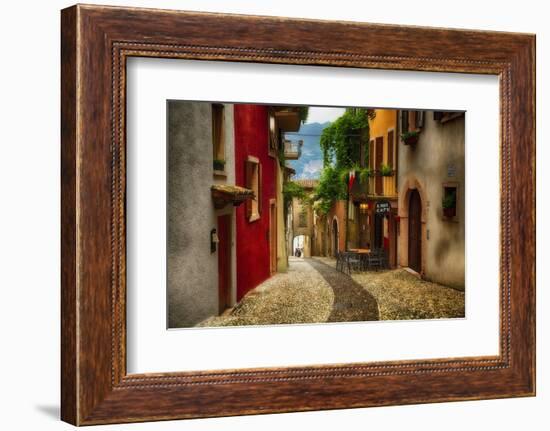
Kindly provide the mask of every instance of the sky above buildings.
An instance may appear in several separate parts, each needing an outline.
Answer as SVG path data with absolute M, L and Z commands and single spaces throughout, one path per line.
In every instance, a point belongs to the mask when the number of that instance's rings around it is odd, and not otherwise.
M 322 124 L 326 122 L 332 122 L 339 117 L 344 114 L 346 108 L 332 107 L 310 107 L 307 122 L 306 124 L 313 123 L 318 123 Z

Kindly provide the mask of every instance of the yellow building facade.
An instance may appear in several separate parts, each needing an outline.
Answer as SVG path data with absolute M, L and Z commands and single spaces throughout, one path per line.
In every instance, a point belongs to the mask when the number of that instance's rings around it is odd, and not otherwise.
M 349 218 L 354 221 L 350 224 L 350 230 L 356 233 L 350 237 L 357 239 L 349 245 L 361 248 L 378 249 L 384 249 L 387 256 L 389 265 L 394 268 L 397 264 L 397 182 L 397 130 L 398 110 L 376 109 L 369 119 L 369 140 L 361 149 L 361 168 L 368 168 L 369 177 L 356 179 L 357 184 L 352 189 L 350 199 L 351 209 Z

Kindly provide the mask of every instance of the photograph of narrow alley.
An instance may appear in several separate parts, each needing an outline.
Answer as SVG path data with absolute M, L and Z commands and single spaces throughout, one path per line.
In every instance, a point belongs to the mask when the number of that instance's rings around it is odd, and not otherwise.
M 465 112 L 217 103 L 172 100 L 168 102 L 167 244 L 168 328 L 177 328 L 465 318 Z

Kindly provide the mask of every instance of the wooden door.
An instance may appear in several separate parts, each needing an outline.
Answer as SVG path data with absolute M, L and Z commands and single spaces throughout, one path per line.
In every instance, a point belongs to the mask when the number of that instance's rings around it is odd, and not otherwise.
M 368 248 L 369 246 L 369 235 L 368 216 L 367 214 L 363 212 L 359 212 L 359 227 L 360 231 L 359 238 L 360 238 L 359 245 L 360 248 Z
M 270 202 L 270 206 L 269 233 L 269 239 L 270 261 L 270 273 L 272 274 L 277 271 L 277 225 L 276 202 Z
M 413 190 L 410 194 L 409 201 L 409 222 L 408 231 L 409 229 L 408 238 L 408 266 L 412 269 L 421 274 L 421 244 L 422 240 L 421 235 L 422 230 L 421 227 L 421 201 L 420 196 L 417 190 Z
M 378 171 L 383 163 L 383 137 L 377 137 L 376 139 L 375 168 Z M 381 175 L 377 174 L 375 178 L 375 191 L 377 195 L 383 195 L 383 179 Z
M 219 311 L 220 315 L 225 309 L 230 308 L 231 302 L 230 294 L 231 290 L 231 215 L 224 215 L 222 216 L 218 216 L 217 221 L 218 227 L 217 232 L 219 241 L 218 246 L 218 259 Z
M 381 214 L 375 214 L 374 227 L 374 248 L 378 249 L 383 248 L 384 243 L 383 240 L 384 220 L 384 216 Z

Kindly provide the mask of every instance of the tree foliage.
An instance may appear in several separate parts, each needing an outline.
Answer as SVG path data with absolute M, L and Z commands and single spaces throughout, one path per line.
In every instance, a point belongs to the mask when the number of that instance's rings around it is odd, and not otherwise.
M 354 164 L 360 164 L 360 148 L 361 142 L 368 142 L 369 138 L 369 130 L 368 119 L 373 117 L 372 111 L 362 108 L 348 108 L 343 115 L 323 130 L 320 140 L 320 144 L 323 154 L 323 160 L 324 166 L 332 165 L 338 170 L 351 168 Z M 368 157 L 368 151 L 366 151 L 366 157 Z
M 346 181 L 342 181 L 341 172 L 334 167 L 329 165 L 324 167 L 322 171 L 318 186 L 315 191 L 314 199 L 317 201 L 316 206 L 319 211 L 323 214 L 327 214 L 334 202 L 337 200 L 346 198 Z
M 367 168 L 362 170 L 360 157 L 361 151 L 360 147 L 362 142 L 366 143 L 364 166 L 368 166 L 369 118 L 374 118 L 374 111 L 362 108 L 347 108 L 344 114 L 323 130 L 320 141 L 323 157 L 323 168 L 318 186 L 315 191 L 315 198 L 318 202 L 317 206 L 319 211 L 324 214 L 328 213 L 334 202 L 347 197 L 347 187 L 349 171 L 353 170 L 359 171 L 366 176 L 370 175 Z
M 291 181 L 284 184 L 283 189 L 283 195 L 284 199 L 285 207 L 289 205 L 295 197 L 296 199 L 304 200 L 306 197 L 305 189 L 299 184 L 295 182 Z
M 309 113 L 309 107 L 307 106 L 300 106 L 299 109 L 299 117 L 302 123 L 306 123 Z

